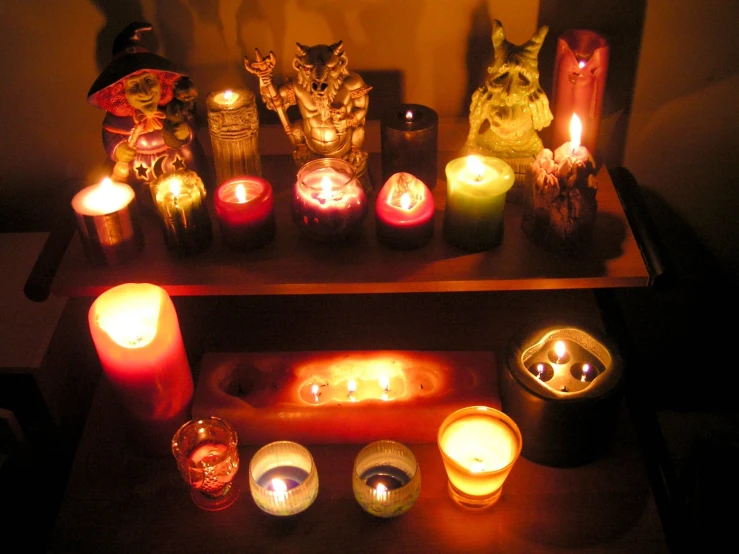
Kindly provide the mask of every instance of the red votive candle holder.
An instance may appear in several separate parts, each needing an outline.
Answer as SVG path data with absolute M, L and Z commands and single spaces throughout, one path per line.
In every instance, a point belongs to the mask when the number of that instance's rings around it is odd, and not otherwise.
M 215 209 L 220 225 L 222 242 L 230 248 L 240 250 L 246 250 L 260 247 L 271 241 L 275 237 L 276 229 L 274 214 L 274 201 L 272 188 L 269 182 L 261 177 L 243 175 L 231 178 L 220 185 L 216 191 L 215 200 Z
M 391 176 L 386 182 L 378 194 L 376 201 L 376 236 L 380 242 L 392 248 L 401 249 L 411 249 L 418 248 L 428 243 L 433 233 L 433 219 L 435 207 L 433 197 L 425 183 L 409 173 L 399 172 Z

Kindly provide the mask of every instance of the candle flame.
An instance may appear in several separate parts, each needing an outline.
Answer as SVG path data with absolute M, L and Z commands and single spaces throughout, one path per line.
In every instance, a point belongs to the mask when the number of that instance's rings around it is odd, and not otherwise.
M 355 393 L 356 391 L 357 385 L 356 380 L 352 379 L 350 379 L 347 385 L 349 394 L 351 395 Z
M 319 391 L 319 387 L 317 384 L 313 384 L 311 387 L 311 392 L 316 402 L 318 401 Z
M 412 122 L 414 118 L 414 115 L 412 111 L 411 110 L 407 110 L 405 114 L 405 120 L 408 122 Z
M 582 128 L 582 124 L 577 114 L 573 114 L 570 124 L 570 146 L 573 153 L 580 147 L 581 142 Z
M 411 198 L 409 194 L 410 193 L 405 192 L 401 197 L 400 203 L 402 209 L 407 210 L 410 208 L 411 204 Z
M 388 494 L 388 488 L 382 483 L 378 483 L 376 487 L 375 488 L 375 493 L 378 498 L 379 499 L 383 500 L 387 498 Z
M 331 179 L 327 176 L 323 176 L 320 183 L 321 191 L 322 191 L 319 197 L 330 198 L 332 189 L 332 184 Z
M 470 465 L 470 471 L 473 473 L 479 473 L 485 471 L 485 467 L 483 461 L 480 459 L 475 458 Z
M 581 69 L 585 67 L 586 63 L 586 61 L 584 60 L 579 60 L 578 63 L 578 68 Z
M 285 482 L 281 479 L 277 478 L 273 478 L 271 481 L 271 486 L 273 491 L 277 493 L 283 494 L 287 492 L 287 486 Z
M 538 363 L 536 367 L 537 371 L 537 378 L 541 379 L 544 373 L 544 366 L 542 363 Z
M 557 341 L 554 345 L 554 349 L 556 357 L 559 359 L 563 358 L 566 354 L 566 347 L 564 342 L 562 341 Z
M 581 381 L 586 381 L 587 377 L 587 375 L 590 369 L 590 365 L 588 363 L 584 363 L 582 367 L 582 372 Z
M 247 195 L 246 190 L 243 184 L 241 183 L 240 183 L 236 186 L 235 191 L 235 195 L 238 203 L 245 203 L 247 200 Z
M 233 94 L 232 90 L 226 90 L 224 93 L 224 100 L 229 103 L 232 101 Z
M 181 191 L 181 188 L 182 184 L 180 179 L 178 178 L 174 178 L 169 181 L 170 191 L 174 196 L 179 196 Z
M 474 155 L 467 156 L 466 163 L 467 169 L 472 173 L 476 181 L 481 181 L 484 175 L 485 170 L 485 166 L 482 161 L 479 157 Z
M 159 306 L 138 304 L 134 302 L 128 305 L 118 305 L 115 312 L 98 314 L 97 325 L 116 343 L 125 348 L 136 349 L 150 344 L 156 335 L 159 312 Z
M 388 392 L 390 383 L 390 380 L 388 376 L 384 375 L 380 377 L 380 385 L 382 389 L 386 392 Z
M 113 182 L 111 178 L 107 177 L 100 182 L 100 183 L 98 187 L 98 191 L 103 192 L 109 192 L 113 187 Z

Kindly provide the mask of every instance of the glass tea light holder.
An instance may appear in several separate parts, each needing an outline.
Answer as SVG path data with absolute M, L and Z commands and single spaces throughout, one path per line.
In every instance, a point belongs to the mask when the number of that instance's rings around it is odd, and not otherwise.
M 231 178 L 221 184 L 216 190 L 214 204 L 220 227 L 221 239 L 226 246 L 236 250 L 247 250 L 260 247 L 270 242 L 274 238 L 276 231 L 273 190 L 270 183 L 261 177 L 246 175 Z
M 375 206 L 376 226 L 376 236 L 380 242 L 392 248 L 405 250 L 418 248 L 428 243 L 433 234 L 435 205 L 430 191 L 424 182 L 409 173 L 401 172 L 393 175 L 385 182 L 377 197 Z
M 551 467 L 573 467 L 588 463 L 601 455 L 607 448 L 614 431 L 622 398 L 622 365 L 616 349 L 600 332 L 579 324 L 546 321 L 533 323 L 519 331 L 508 343 L 505 362 L 498 368 L 502 409 L 518 423 L 524 438 L 523 456 L 530 461 Z
M 203 182 L 196 172 L 187 170 L 177 170 L 163 175 L 151 184 L 150 190 L 158 213 L 165 243 L 168 250 L 180 256 L 188 256 L 196 254 L 208 247 L 212 241 L 212 225 L 205 202 L 206 190 Z
M 568 128 L 572 114 L 576 114 L 582 122 L 584 128 L 582 143 L 592 154 L 596 152 L 608 71 L 610 46 L 605 37 L 593 31 L 584 29 L 570 29 L 558 37 L 554 71 L 554 80 L 552 98 L 553 113 L 552 130 L 552 144 L 563 144 L 568 138 Z
M 546 250 L 572 256 L 582 253 L 591 244 L 597 213 L 597 192 L 598 188 L 596 164 L 588 149 L 580 143 L 583 124 L 575 113 L 570 122 L 570 140 L 559 147 L 553 152 L 547 148 L 541 151 L 530 168 L 524 188 L 522 212 L 522 229 L 529 239 Z
M 259 121 L 255 95 L 250 90 L 243 88 L 211 92 L 206 100 L 209 133 L 211 140 L 216 177 L 216 182 L 220 184 L 233 177 L 244 175 L 262 176 L 262 170 L 258 139 Z
M 111 288 L 99 295 L 91 305 L 88 315 L 89 328 L 104 374 L 132 421 L 132 438 L 143 450 L 156 454 L 168 452 L 172 435 L 182 423 L 188 420 L 194 389 L 192 374 L 184 346 L 177 315 L 171 298 L 162 287 L 146 283 L 126 283 Z
M 514 184 L 515 176 L 513 169 L 503 160 L 488 156 L 469 155 L 452 160 L 446 165 L 447 189 L 447 201 L 444 214 L 443 233 L 446 242 L 461 249 L 474 252 L 487 250 L 496 247 L 502 242 L 504 230 L 504 211 L 507 193 Z
M 521 452 L 522 444 L 522 435 L 516 423 L 511 417 L 496 409 L 484 406 L 471 406 L 457 410 L 445 418 L 438 431 L 437 442 L 448 477 L 448 487 L 451 498 L 460 506 L 474 510 L 487 508 L 495 504 L 500 498 L 504 483 Z
M 71 202 L 76 218 L 78 230 L 86 257 L 91 264 L 113 266 L 125 263 L 137 257 L 144 248 L 144 239 L 134 190 L 127 184 L 113 181 L 109 178 L 105 178 L 99 184 L 89 186 L 76 193 Z
M 190 486 L 190 494 L 193 501 L 197 506 L 207 511 L 220 511 L 232 505 L 238 497 L 240 490 L 234 479 L 239 469 L 238 434 L 226 420 L 214 416 L 187 421 L 178 429 L 172 438 L 171 449 L 183 480 Z
M 434 110 L 426 106 L 417 104 L 402 104 L 388 110 L 381 119 L 381 147 L 382 177 L 384 182 L 397 173 L 402 172 L 414 175 L 432 189 L 437 185 L 438 115 Z
M 358 234 L 368 211 L 368 203 L 366 195 L 352 165 L 344 160 L 336 158 L 320 158 L 306 163 L 299 169 L 293 190 L 292 203 L 292 217 L 294 222 L 305 235 L 322 242 L 340 242 L 350 239 Z
M 259 449 L 252 458 L 249 465 L 249 479 L 251 494 L 258 507 L 267 513 L 278 516 L 288 516 L 297 514 L 307 509 L 316 499 L 319 488 L 318 472 L 311 454 L 303 445 L 290 441 L 277 441 L 268 444 Z
M 393 440 L 379 440 L 366 445 L 355 458 L 352 476 L 352 486 L 355 499 L 365 511 L 375 516 L 386 518 L 394 517 L 405 513 L 413 506 L 420 494 L 421 486 L 421 471 L 414 454 L 407 446 Z

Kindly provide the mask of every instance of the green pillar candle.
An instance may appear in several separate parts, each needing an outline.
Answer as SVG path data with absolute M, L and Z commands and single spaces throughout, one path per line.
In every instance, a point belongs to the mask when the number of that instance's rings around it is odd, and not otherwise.
M 503 237 L 503 217 L 507 191 L 513 186 L 515 177 L 513 169 L 503 160 L 492 157 L 472 155 L 451 160 L 446 166 L 447 196 L 443 229 L 444 238 L 450 244 L 464 250 L 473 251 L 483 251 L 499 245 Z

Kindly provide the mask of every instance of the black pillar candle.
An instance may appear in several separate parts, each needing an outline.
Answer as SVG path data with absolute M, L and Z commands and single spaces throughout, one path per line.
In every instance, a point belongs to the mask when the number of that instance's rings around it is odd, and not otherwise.
M 387 111 L 381 120 L 381 142 L 383 183 L 397 172 L 410 173 L 422 181 L 430 189 L 435 188 L 437 176 L 438 115 L 432 108 L 417 104 L 402 104 Z

